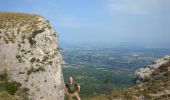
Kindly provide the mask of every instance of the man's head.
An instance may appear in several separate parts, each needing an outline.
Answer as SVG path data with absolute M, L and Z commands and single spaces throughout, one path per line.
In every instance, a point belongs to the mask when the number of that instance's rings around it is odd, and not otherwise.
M 69 77 L 69 82 L 72 83 L 74 83 L 74 80 L 72 76 Z

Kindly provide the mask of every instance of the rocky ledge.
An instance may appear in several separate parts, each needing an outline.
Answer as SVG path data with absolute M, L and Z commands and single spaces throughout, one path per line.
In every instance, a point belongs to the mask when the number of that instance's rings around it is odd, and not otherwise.
M 141 68 L 136 71 L 135 70 L 135 75 L 133 81 L 134 79 L 134 83 L 139 83 L 148 78 L 155 72 L 160 70 L 163 69 L 168 71 L 169 70 L 170 72 L 170 67 L 166 67 L 165 69 L 165 65 L 170 65 L 170 56 L 168 55 L 164 56 L 164 57 L 159 59 L 155 61 L 154 61 L 152 65 L 145 66 L 144 68 Z
M 166 56 L 155 61 L 154 62 L 152 65 L 145 66 L 144 68 L 141 68 L 135 72 L 134 82 L 135 84 L 130 87 L 125 89 L 121 91 L 114 91 L 106 95 L 96 96 L 93 98 L 88 99 L 91 100 L 170 100 L 170 56 L 166 55 L 168 56 Z

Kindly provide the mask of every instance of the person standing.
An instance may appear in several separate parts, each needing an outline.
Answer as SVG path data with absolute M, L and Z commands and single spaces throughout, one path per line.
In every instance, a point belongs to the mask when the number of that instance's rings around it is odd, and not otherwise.
M 75 84 L 74 78 L 70 76 L 68 79 L 69 83 L 65 84 L 65 88 L 66 94 L 69 98 L 69 100 L 73 100 L 73 97 L 76 97 L 78 99 L 76 100 L 81 100 L 80 96 L 79 95 L 80 89 L 80 85 L 76 83 Z

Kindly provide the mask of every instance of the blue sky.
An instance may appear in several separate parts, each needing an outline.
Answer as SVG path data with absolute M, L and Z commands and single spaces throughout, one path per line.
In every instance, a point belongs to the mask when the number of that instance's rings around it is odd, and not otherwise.
M 170 0 L 0 0 L 0 11 L 5 12 L 7 11 L 12 12 L 17 12 L 34 13 L 39 14 L 43 16 L 50 21 L 55 28 L 60 37 L 59 41 L 61 46 L 66 44 L 73 45 L 92 45 L 113 46 L 117 46 L 121 45 L 125 46 L 134 45 L 148 47 L 169 47 L 170 45 Z

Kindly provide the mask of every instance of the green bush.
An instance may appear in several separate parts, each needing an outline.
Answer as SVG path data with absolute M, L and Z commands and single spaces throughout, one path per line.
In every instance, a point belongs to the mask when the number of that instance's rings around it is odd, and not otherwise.
M 0 74 L 0 81 L 7 81 L 7 72 L 5 70 L 3 74 Z
M 23 62 L 21 55 L 16 55 L 16 57 L 20 64 L 21 63 Z
M 32 63 L 34 63 L 36 60 L 37 59 L 33 57 L 30 61 Z
M 151 78 L 149 77 L 145 77 L 143 81 L 143 82 L 147 82 L 151 81 Z
M 21 85 L 21 84 L 14 81 L 10 81 L 8 80 L 8 76 L 6 71 L 5 70 L 3 74 L 0 74 L 0 91 L 7 91 L 9 94 L 14 95 L 18 89 Z
M 27 75 L 31 75 L 30 74 L 42 71 L 45 71 L 45 68 L 43 66 L 39 66 L 39 68 L 33 68 L 33 67 L 29 70 L 27 71 Z
M 9 94 L 14 95 L 18 89 L 18 88 L 22 85 L 14 81 L 10 82 L 7 81 L 5 86 L 6 88 L 6 90 Z

